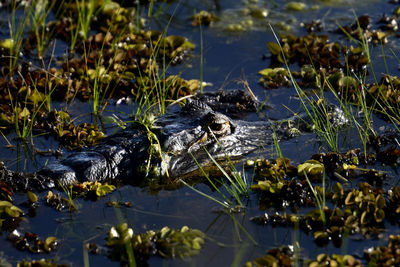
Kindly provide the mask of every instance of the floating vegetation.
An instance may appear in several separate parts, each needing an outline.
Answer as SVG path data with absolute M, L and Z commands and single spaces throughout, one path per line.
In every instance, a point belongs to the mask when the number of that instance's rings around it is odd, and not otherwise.
M 83 198 L 87 200 L 95 201 L 104 196 L 110 193 L 116 189 L 116 187 L 107 183 L 101 183 L 97 181 L 92 182 L 85 182 L 81 184 L 76 184 L 68 188 L 64 188 L 67 190 L 68 198 L 63 197 L 58 193 L 54 193 L 49 190 L 45 198 L 47 205 L 59 211 L 63 210 L 67 207 L 74 209 L 76 209 L 72 199 L 79 198 Z
M 70 265 L 66 264 L 59 264 L 54 261 L 55 260 L 49 259 L 41 259 L 39 260 L 31 260 L 33 261 L 24 260 L 18 263 L 17 266 L 18 267 L 58 267 L 67 267 Z
M 5 200 L 11 202 L 12 202 L 12 198 L 13 194 L 12 189 L 10 186 L 11 185 L 6 184 L 4 181 L 0 181 L 0 200 Z
M 46 202 L 47 205 L 59 211 L 63 210 L 64 209 L 68 206 L 70 205 L 70 200 L 64 197 L 60 197 L 62 196 L 58 193 L 56 193 L 56 194 L 49 190 L 45 198 Z
M 34 193 L 32 191 L 28 191 L 27 194 L 29 203 L 32 205 L 34 205 L 38 200 L 38 196 Z
M 51 236 L 46 238 L 46 240 L 40 240 L 37 234 L 26 232 L 23 234 L 17 230 L 13 230 L 7 238 L 18 250 L 24 251 L 26 250 L 32 253 L 48 253 L 54 250 L 58 246 L 58 241 L 56 237 Z
M 353 179 L 358 176 L 362 176 L 373 184 L 381 185 L 384 173 L 371 169 L 360 168 L 356 167 L 361 161 L 365 164 L 375 163 L 375 157 L 371 155 L 365 157 L 361 155 L 360 150 L 356 149 L 343 153 L 323 153 L 314 155 L 313 160 L 309 160 L 302 164 L 299 164 L 297 168 L 291 165 L 289 160 L 278 159 L 272 164 L 264 160 L 250 162 L 246 165 L 255 166 L 256 182 L 251 188 L 259 193 L 259 201 L 260 209 L 267 209 L 273 207 L 278 210 L 289 207 L 294 211 L 303 206 L 316 206 L 316 197 L 325 195 L 326 200 L 331 200 L 335 207 L 330 208 L 326 206 L 309 212 L 305 215 L 272 213 L 266 212 L 263 216 L 251 218 L 256 222 L 262 224 L 269 224 L 273 226 L 298 226 L 305 232 L 312 232 L 316 243 L 320 246 L 325 246 L 331 241 L 337 247 L 341 246 L 343 236 L 358 234 L 366 236 L 374 236 L 385 230 L 384 219 L 389 216 L 391 221 L 397 222 L 400 209 L 398 203 L 400 196 L 400 190 L 396 185 L 390 189 L 387 197 L 382 189 L 378 189 L 365 182 L 360 182 L 359 189 L 352 189 L 345 191 L 341 183 L 337 182 L 330 189 L 326 188 L 324 193 L 320 186 L 315 186 L 313 195 L 304 177 L 306 173 L 308 177 L 321 177 L 324 171 L 334 177 L 341 177 L 344 182 L 349 181 L 343 177 Z M 286 179 L 296 176 L 301 182 Z
M 285 6 L 286 10 L 291 11 L 302 11 L 306 9 L 307 7 L 308 6 L 304 3 L 302 2 L 290 1 L 292 2 L 288 2 Z
M 331 240 L 336 247 L 341 247 L 343 236 L 351 234 L 375 235 L 383 231 L 384 227 L 383 222 L 385 215 L 387 205 L 382 190 L 375 189 L 370 185 L 366 183 L 360 183 L 359 189 L 351 189 L 349 193 L 345 194 L 341 185 L 339 183 L 334 186 L 333 195 L 329 192 L 325 195 L 330 196 L 337 206 L 334 210 L 327 207 L 323 208 L 325 223 L 319 209 L 311 211 L 303 216 L 286 214 L 280 215 L 279 213 L 269 214 L 267 213 L 260 217 L 255 217 L 251 220 L 261 224 L 270 224 L 274 226 L 290 226 L 299 225 L 302 230 L 306 232 L 312 231 L 316 243 L 321 246 L 325 246 Z M 344 209 L 339 208 L 343 205 Z
M 314 177 L 322 178 L 322 177 L 324 170 L 324 165 L 320 162 L 316 160 L 308 160 L 302 164 L 299 164 L 297 168 L 298 175 L 301 176 L 307 176 L 311 178 L 311 179 Z
M 317 70 L 321 68 L 331 71 L 342 67 L 340 60 L 341 48 L 343 47 L 338 43 L 329 43 L 329 37 L 325 35 L 317 35 L 311 32 L 309 35 L 301 37 L 296 37 L 290 34 L 281 36 L 280 45 L 274 42 L 268 42 L 267 46 L 276 61 L 283 64 L 286 60 L 291 63 L 298 62 L 301 66 L 307 64 L 312 64 Z M 283 57 L 281 53 L 281 47 L 282 49 Z
M 97 181 L 93 181 L 95 182 L 85 182 L 81 184 L 77 184 L 72 187 L 73 194 L 86 199 L 96 200 L 110 193 L 116 189 L 116 187 L 107 183 L 101 183 Z
M 363 266 L 360 260 L 357 259 L 350 255 L 344 255 L 332 254 L 332 257 L 327 254 L 319 254 L 315 260 L 308 260 L 306 261 L 306 265 L 310 267 L 334 266 L 353 267 L 359 267 Z
M 129 96 L 138 101 L 144 97 L 150 106 L 154 103 L 164 106 L 169 100 L 192 94 L 200 88 L 200 82 L 189 81 L 173 76 L 167 76 L 166 70 L 169 66 L 182 63 L 194 48 L 194 44 L 184 37 L 175 35 L 170 37 L 164 32 L 143 29 L 144 21 L 138 16 L 136 4 L 122 5 L 113 1 L 39 1 L 26 4 L 21 25 L 12 25 L 10 34 L 13 35 L 14 26 L 18 27 L 18 41 L 15 36 L 1 40 L 0 61 L 1 72 L 0 83 L 0 126 L 7 131 L 14 129 L 20 138 L 26 140 L 34 131 L 55 136 L 65 147 L 74 148 L 95 144 L 104 134 L 98 130 L 97 125 L 88 124 L 74 125 L 66 111 L 51 111 L 51 101 L 71 101 L 78 99 L 85 101 L 92 101 L 94 114 L 102 113 L 110 98 L 124 97 Z M 47 46 L 59 39 L 69 42 L 71 54 L 66 61 L 51 64 L 52 56 Z M 40 67 L 25 60 L 20 60 L 19 55 L 31 55 L 38 52 Z M 54 21 L 46 21 L 46 17 L 52 12 Z M 11 6 L 15 9 L 22 8 L 17 1 Z M 50 55 L 50 62 L 46 67 L 44 61 Z M 24 33 L 23 27 L 27 27 L 27 37 Z M 27 23 L 32 19 L 33 24 Z
M 205 235 L 200 231 L 195 229 L 191 229 L 186 226 L 183 227 L 179 230 L 175 230 L 165 227 L 158 231 L 149 231 L 145 233 L 135 235 L 132 229 L 128 227 L 126 223 L 122 223 L 116 227 L 112 227 L 109 233 L 107 244 L 112 250 L 110 255 L 111 259 L 123 262 L 128 262 L 127 250 L 126 246 L 132 246 L 134 253 L 136 262 L 139 263 L 146 262 L 149 257 L 156 254 L 166 258 L 184 258 L 193 256 L 198 254 L 204 243 Z
M 293 249 L 289 247 L 280 247 L 282 248 L 277 248 L 271 249 L 267 252 L 265 256 L 255 259 L 251 262 L 247 262 L 244 267 L 260 267 L 264 266 L 269 267 L 277 266 L 288 267 L 294 266 L 294 256 Z
M 290 164 L 290 160 L 286 158 L 278 158 L 274 160 L 258 159 L 254 162 L 249 160 L 246 164 L 247 167 L 255 167 L 256 173 L 256 180 L 267 179 L 280 180 L 285 177 L 294 177 L 297 173 L 296 167 Z
M 192 16 L 192 26 L 206 25 L 207 26 L 216 21 L 219 21 L 219 18 L 213 13 L 208 12 L 208 11 L 203 10 L 199 12 Z
M 3 224 L 7 224 L 9 223 L 4 221 L 10 220 L 12 221 L 19 218 L 23 215 L 23 211 L 19 208 L 13 205 L 11 202 L 3 200 L 4 201 L 0 201 L 0 227 L 3 227 Z
M 370 16 L 365 15 L 357 18 L 357 21 L 351 25 L 347 25 L 339 28 L 338 31 L 344 34 L 352 37 L 360 41 L 365 39 L 367 42 L 371 42 L 376 45 L 379 44 L 385 44 L 388 42 L 387 38 L 387 34 L 381 30 L 397 31 L 398 27 L 397 22 L 395 18 L 386 17 L 385 14 L 379 21 L 382 29 L 377 29 L 371 30 L 371 20 Z
M 260 71 L 259 70 L 259 74 L 263 76 L 261 77 L 259 81 L 265 88 L 271 89 L 275 89 L 279 88 L 283 86 L 287 87 L 291 86 L 291 83 L 289 73 L 285 68 L 277 67 L 279 68 L 267 68 Z
M 368 260 L 368 266 L 396 266 L 400 264 L 400 236 L 396 235 L 389 235 L 389 242 L 387 246 L 382 246 L 374 248 L 371 248 L 364 250 L 364 258 Z
M 279 158 L 271 161 L 265 160 L 258 160 L 254 163 L 255 167 L 255 179 L 258 183 L 252 185 L 251 189 L 259 193 L 259 201 L 260 209 L 266 209 L 270 207 L 275 207 L 278 209 L 289 207 L 296 208 L 306 205 L 314 205 L 311 194 L 305 181 L 300 182 L 293 180 L 289 180 L 283 179 L 297 176 L 297 168 L 290 164 L 290 160 L 285 158 Z
M 80 148 L 96 144 L 103 138 L 105 137 L 105 134 L 99 130 L 98 126 L 90 123 L 84 123 L 77 125 L 73 123 L 69 114 L 65 111 L 60 111 L 54 110 L 37 118 L 37 121 L 35 125 L 35 131 L 49 133 L 57 139 L 64 146 L 71 149 L 76 148 Z
M 396 266 L 400 264 L 400 257 L 399 253 L 400 243 L 400 236 L 390 235 L 389 238 L 389 242 L 387 246 L 374 247 L 364 250 L 364 258 L 367 262 L 367 266 Z M 254 266 L 258 267 L 263 266 L 294 266 L 294 255 L 292 247 L 282 247 L 280 248 L 269 249 L 265 256 L 256 259 L 251 262 L 247 262 L 245 266 L 250 267 Z M 331 255 L 324 253 L 317 255 L 316 259 L 308 259 L 304 260 L 304 266 L 314 267 L 331 266 L 335 266 L 358 267 L 365 266 L 359 258 L 348 254 L 344 255 L 333 254 Z
M 357 217 L 362 226 L 373 225 L 377 225 L 381 223 L 385 217 L 385 213 L 384 209 L 386 206 L 386 201 L 383 195 L 382 191 L 374 189 L 372 186 L 367 183 L 360 183 L 359 189 L 352 189 L 348 194 L 345 200 L 346 210 L 350 210 L 353 216 Z

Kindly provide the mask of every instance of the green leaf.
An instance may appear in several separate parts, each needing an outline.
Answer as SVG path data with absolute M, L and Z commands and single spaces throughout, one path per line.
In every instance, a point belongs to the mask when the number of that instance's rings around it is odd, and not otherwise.
M 19 119 L 25 118 L 25 117 L 29 116 L 30 112 L 29 111 L 25 106 L 22 111 L 18 114 Z
M 19 217 L 22 213 L 22 209 L 21 211 L 18 207 L 14 206 L 10 206 L 12 207 L 6 207 L 5 210 L 4 210 L 9 217 L 15 217 L 13 218 Z
M 197 237 L 193 239 L 192 244 L 193 244 L 192 247 L 194 249 L 199 250 L 201 249 L 203 244 L 204 244 L 204 239 L 200 237 Z
M 287 3 L 285 7 L 287 9 L 285 10 L 294 11 L 301 11 L 305 9 L 307 7 L 305 3 L 300 2 L 296 2 L 292 1 L 292 2 Z
M 11 49 L 10 50 L 14 47 L 15 43 L 13 39 L 9 38 L 9 39 L 0 40 L 0 47 L 7 49 Z
M 378 209 L 382 209 L 384 208 L 386 203 L 385 199 L 382 195 L 378 195 L 376 198 L 376 206 Z
M 259 70 L 259 74 L 263 76 L 264 77 L 269 78 L 273 78 L 278 75 L 281 75 L 288 76 L 288 71 L 286 69 L 278 67 L 279 68 L 267 68 L 260 71 Z
M 274 42 L 269 42 L 268 41 L 267 46 L 271 53 L 272 54 L 276 56 L 276 55 L 280 55 L 281 51 L 281 49 L 279 45 L 280 44 L 278 44 Z
M 385 217 L 385 213 L 383 209 L 379 209 L 375 211 L 374 216 L 377 223 L 378 223 L 382 222 Z
M 38 199 L 37 195 L 30 191 L 27 192 L 28 199 L 31 204 L 34 203 L 36 203 Z
M 298 165 L 298 169 L 297 167 L 298 173 L 299 175 L 304 176 L 305 174 L 310 175 L 317 175 L 322 173 L 324 169 L 324 165 L 318 161 L 316 160 L 307 160 L 305 163 Z
M 113 185 L 105 184 L 103 184 L 99 186 L 98 187 L 96 190 L 96 195 L 99 197 L 101 197 L 115 190 L 116 187 Z

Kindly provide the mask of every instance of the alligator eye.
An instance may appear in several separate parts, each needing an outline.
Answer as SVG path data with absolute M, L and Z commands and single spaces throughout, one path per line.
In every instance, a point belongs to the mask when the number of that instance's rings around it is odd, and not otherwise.
M 224 124 L 218 123 L 211 123 L 213 124 L 209 125 L 210 129 L 214 131 L 220 131 L 223 127 Z
M 230 121 L 228 117 L 222 114 L 218 113 L 213 113 L 211 112 L 202 117 L 201 121 L 203 129 L 207 131 L 211 131 L 214 135 L 218 137 L 230 134 L 232 129 L 231 130 L 231 125 Z

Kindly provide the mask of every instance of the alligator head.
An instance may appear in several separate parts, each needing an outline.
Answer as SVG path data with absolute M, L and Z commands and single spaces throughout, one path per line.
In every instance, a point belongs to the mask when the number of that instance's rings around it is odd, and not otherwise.
M 167 174 L 171 177 L 180 177 L 189 175 L 198 170 L 200 166 L 205 169 L 217 169 L 212 160 L 219 162 L 228 160 L 235 160 L 244 156 L 268 144 L 271 144 L 273 130 L 271 126 L 271 122 L 252 122 L 235 120 L 222 113 L 214 111 L 208 107 L 198 118 L 192 119 L 191 123 L 186 124 L 192 126 L 184 129 L 176 125 L 164 127 L 161 138 L 162 144 L 163 157 L 160 165 L 162 174 Z M 189 122 L 193 114 L 187 114 L 185 119 Z

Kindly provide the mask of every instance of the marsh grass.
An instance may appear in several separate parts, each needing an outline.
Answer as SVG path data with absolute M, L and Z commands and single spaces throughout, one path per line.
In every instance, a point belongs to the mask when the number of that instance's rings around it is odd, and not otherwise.
M 76 21 L 76 27 L 71 27 L 71 43 L 70 45 L 71 51 L 74 51 L 77 42 L 80 36 L 84 41 L 87 40 L 90 29 L 90 25 L 92 21 L 93 16 L 98 12 L 99 12 L 104 5 L 108 1 L 104 1 L 100 8 L 96 9 L 97 5 L 97 0 L 75 0 L 77 14 Z
M 199 26 L 200 28 L 200 94 L 203 94 L 203 79 L 204 79 L 203 75 L 204 65 L 203 44 L 203 33 L 202 26 L 201 22 Z
M 9 91 L 10 104 L 14 114 L 15 131 L 18 138 L 25 141 L 26 141 L 30 136 L 32 140 L 32 130 L 34 125 L 36 121 L 36 117 L 41 110 L 45 107 L 49 107 L 51 100 L 51 96 L 54 91 L 57 87 L 54 87 L 46 94 L 42 100 L 36 103 L 34 101 L 29 107 L 31 106 L 34 108 L 28 108 L 28 103 L 29 103 L 28 98 L 29 94 L 27 93 L 25 98 L 23 107 L 20 106 L 17 100 L 14 101 L 11 92 Z M 40 95 L 36 86 L 36 83 L 33 83 L 33 89 L 36 94 Z M 21 78 L 23 79 L 22 75 L 20 74 Z
M 222 173 L 223 179 L 217 184 L 215 180 L 211 178 L 193 155 L 192 156 L 194 161 L 195 161 L 203 175 L 210 184 L 215 191 L 222 197 L 222 200 L 218 200 L 218 199 L 210 195 L 208 195 L 196 189 L 181 179 L 180 180 L 181 182 L 196 192 L 215 202 L 228 209 L 235 205 L 244 206 L 242 199 L 245 198 L 249 198 L 250 194 L 250 186 L 247 181 L 248 180 L 245 175 L 244 168 L 242 173 L 238 171 L 231 160 L 229 156 L 225 153 L 225 160 L 227 161 L 229 168 L 229 172 L 215 160 L 205 147 L 204 150 L 207 155 L 216 168 Z M 212 136 L 215 140 L 218 146 L 223 150 L 223 148 L 214 134 L 210 131 Z M 222 190 L 218 189 L 221 185 L 227 193 L 226 195 Z M 233 203 L 232 198 L 234 201 Z
M 133 245 L 132 247 L 131 239 L 128 238 L 125 242 L 124 244 L 125 248 L 128 258 L 128 266 L 131 267 L 135 267 L 137 266 L 135 257 L 134 252 Z M 119 206 L 114 206 L 114 211 L 116 216 L 119 223 L 119 225 L 125 222 L 124 216 L 122 214 L 121 210 Z M 114 198 L 113 201 L 116 201 Z
M 95 69 L 88 69 L 87 65 L 88 57 L 85 47 L 84 52 L 84 56 L 86 64 L 86 74 L 88 78 L 93 80 L 92 91 L 93 92 L 92 99 L 92 111 L 95 116 L 101 115 L 104 111 L 106 107 L 108 102 L 105 98 L 108 90 L 109 90 L 112 78 L 109 75 L 110 68 L 113 66 L 114 61 L 117 54 L 117 49 L 115 49 L 115 40 L 113 46 L 114 54 L 112 59 L 108 66 L 104 67 L 102 63 L 103 59 L 103 54 L 105 42 L 105 39 L 104 39 L 100 50 L 98 59 L 96 61 L 95 65 Z
M 325 183 L 326 177 L 324 171 L 322 178 L 322 188 L 317 186 L 313 186 L 306 172 L 304 172 L 305 177 L 310 189 L 312 192 L 317 203 L 323 225 L 326 226 L 326 218 L 325 214 L 326 200 L 326 194 Z
M 329 150 L 337 152 L 339 149 L 338 145 L 339 139 L 339 131 L 342 126 L 335 124 L 328 119 L 330 112 L 328 107 L 322 103 L 325 101 L 319 95 L 315 94 L 316 100 L 308 96 L 308 95 L 298 84 L 294 78 L 289 67 L 289 66 L 279 39 L 271 25 L 270 26 L 271 30 L 280 49 L 283 60 L 291 81 L 295 89 L 300 100 L 302 110 L 306 113 L 312 126 L 312 128 L 318 136 L 320 140 L 324 142 Z M 301 120 L 306 120 L 302 118 L 298 118 Z
M 219 170 L 223 175 L 223 179 L 227 180 L 229 183 L 224 182 L 223 180 L 218 183 L 213 178 L 208 175 L 198 161 L 193 157 L 200 170 L 213 189 L 219 194 L 222 199 L 221 201 L 215 197 L 206 194 L 196 189 L 181 179 L 179 180 L 194 191 L 207 198 L 215 202 L 228 209 L 236 205 L 243 206 L 242 197 L 248 197 L 248 188 L 243 189 L 241 184 L 245 184 L 244 180 L 247 178 L 241 176 L 239 172 L 235 168 L 231 169 L 233 176 L 229 175 L 221 165 L 217 162 L 212 157 L 207 150 L 205 150 L 207 154 L 214 164 Z M 224 190 L 228 193 L 226 195 L 220 188 L 221 184 Z M 232 198 L 234 201 L 233 203 Z
M 278 137 L 276 131 L 275 127 L 273 127 L 273 135 L 272 133 L 273 141 L 273 147 L 274 149 L 270 151 L 276 150 L 275 151 L 275 152 L 278 158 L 283 158 L 283 154 L 281 149 L 280 146 Z M 272 155 L 271 157 L 272 158 L 277 158 Z M 283 161 L 285 165 L 286 165 L 285 161 Z
M 159 36 L 157 40 L 150 40 L 152 51 L 144 71 L 143 73 L 139 68 L 139 91 L 144 93 L 137 95 L 140 97 L 135 100 L 139 103 L 135 113 L 135 118 L 139 118 L 141 116 L 146 116 L 145 112 L 164 114 L 166 110 L 167 104 L 169 102 L 168 98 L 168 94 L 174 83 L 174 79 L 167 81 L 167 72 L 172 64 L 172 60 L 167 63 L 166 53 L 165 53 L 167 44 L 165 40 L 170 25 L 180 4 L 178 3 L 171 15 L 162 32 Z M 153 0 L 152 0 L 149 7 L 148 16 L 150 19 L 152 16 L 153 8 Z M 160 53 L 162 53 L 161 62 L 161 69 L 158 67 L 156 62 L 160 60 Z M 140 19 L 140 14 L 137 14 L 137 18 Z
M 77 211 L 78 209 L 78 208 L 74 201 L 73 192 L 73 188 L 72 184 L 71 186 L 64 185 L 58 180 L 59 185 L 65 194 L 67 195 L 68 199 L 67 198 L 68 202 L 69 210 L 71 212 Z
M 17 64 L 19 59 L 21 55 L 21 49 L 23 44 L 25 31 L 30 17 L 33 9 L 29 7 L 24 8 L 24 13 L 22 16 L 16 13 L 21 10 L 17 6 L 17 0 L 11 0 L 11 18 L 9 18 L 9 30 L 10 36 L 8 48 L 9 50 L 9 77 L 12 78 L 16 69 Z
M 41 0 L 32 0 L 31 7 L 32 11 L 30 12 L 31 16 L 32 31 L 33 31 L 36 39 L 36 43 L 38 56 L 39 60 L 43 57 L 43 53 L 47 43 L 47 38 L 46 19 L 49 14 L 55 5 L 56 1 Z
M 153 128 L 155 120 L 155 116 L 164 114 L 169 103 L 170 105 L 172 100 L 169 100 L 169 93 L 180 74 L 171 79 L 167 79 L 167 74 L 168 70 L 172 64 L 172 59 L 168 63 L 165 52 L 167 44 L 165 40 L 168 29 L 179 6 L 179 3 L 175 8 L 166 25 L 163 31 L 159 36 L 157 40 L 150 40 L 151 50 L 152 51 L 144 71 L 139 68 L 139 75 L 137 80 L 139 85 L 139 92 L 136 99 L 137 106 L 132 112 L 132 116 L 135 120 L 135 122 L 145 127 L 150 145 L 148 163 L 146 167 L 146 173 L 149 175 L 151 160 L 155 153 L 165 167 L 166 176 L 169 178 L 169 172 L 163 154 L 161 145 L 157 135 L 153 132 Z M 140 13 L 138 4 L 136 14 L 138 30 L 140 25 Z M 153 1 L 151 1 L 148 12 L 148 18 L 151 19 L 153 10 Z M 172 102 L 174 104 L 186 99 L 188 97 L 183 97 Z M 160 53 L 162 54 L 160 67 L 158 67 L 156 62 L 160 61 Z
M 317 99 L 318 100 L 314 100 L 306 95 L 306 94 L 296 83 L 295 86 L 296 90 L 300 97 L 302 108 L 308 116 L 312 126 L 312 129 L 323 142 L 327 147 L 329 151 L 339 152 L 339 135 L 341 127 L 340 125 L 334 123 L 329 119 L 331 111 L 330 112 L 329 107 L 324 104 L 324 99 L 316 95 Z
M 347 67 L 347 72 L 349 77 L 353 77 L 356 82 L 353 86 L 360 85 L 360 90 L 356 90 L 356 96 L 355 103 L 359 111 L 359 112 L 363 114 L 363 125 L 357 124 L 357 128 L 362 131 L 364 136 L 367 136 L 371 134 L 376 135 L 376 134 L 373 128 L 373 124 L 372 115 L 374 111 L 376 111 L 375 107 L 378 103 L 377 99 L 371 103 L 368 103 L 367 97 L 369 93 L 365 85 L 365 79 L 367 75 L 367 70 L 360 74 L 362 75 L 357 75 L 354 71 L 350 71 Z M 366 56 L 368 60 L 369 65 L 374 80 L 377 85 L 378 83 L 374 69 L 371 58 L 370 49 L 368 42 L 365 38 L 363 34 L 361 34 L 361 40 L 358 40 L 352 37 L 347 31 L 340 26 L 339 27 L 347 36 L 350 40 L 354 42 L 361 47 Z M 362 32 L 357 16 L 354 14 L 356 20 L 357 26 L 359 31 Z M 352 116 L 355 122 L 355 116 Z M 364 140 L 364 137 L 360 138 Z M 346 62 L 347 64 L 347 57 Z
M 382 91 L 383 90 L 379 90 L 379 96 L 375 99 L 377 107 L 378 112 L 381 114 L 391 122 L 395 128 L 397 132 L 400 132 L 400 103 L 397 101 L 392 102 L 386 97 Z M 389 76 L 391 74 L 390 73 L 387 62 L 383 47 L 382 48 L 382 54 L 385 66 L 386 72 Z M 393 50 L 392 49 L 392 53 L 398 63 L 399 64 L 400 64 L 400 60 Z M 391 79 L 390 80 L 390 84 L 392 88 L 396 88 L 395 87 Z M 380 101 L 377 100 L 379 99 Z
M 85 267 L 89 267 L 90 265 L 89 257 L 89 253 L 88 248 L 87 249 L 85 242 L 82 246 L 83 262 L 83 266 Z

